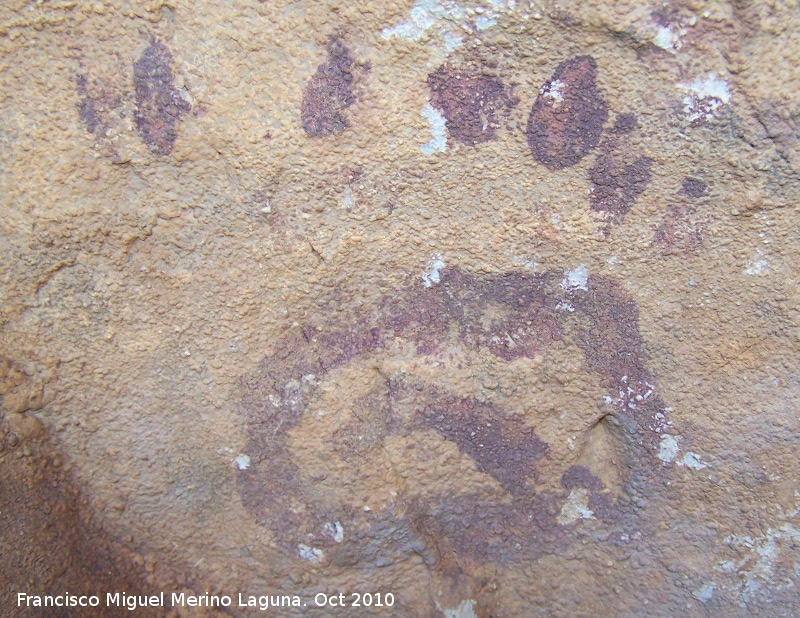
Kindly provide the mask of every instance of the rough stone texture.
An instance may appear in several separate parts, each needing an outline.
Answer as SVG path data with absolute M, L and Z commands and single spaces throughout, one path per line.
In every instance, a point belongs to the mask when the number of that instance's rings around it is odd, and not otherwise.
M 628 147 L 618 135 L 633 132 L 637 126 L 634 115 L 621 115 L 615 122 L 610 135 L 604 139 L 589 175 L 591 182 L 590 206 L 592 210 L 607 213 L 615 223 L 621 222 L 647 187 L 651 179 L 652 159 L 646 156 L 639 156 Z
M 697 178 L 687 177 L 683 180 L 681 188 L 668 205 L 663 218 L 655 232 L 653 238 L 654 243 L 658 244 L 664 254 L 687 253 L 695 253 L 700 247 L 703 241 L 703 234 L 705 227 L 706 217 L 698 215 L 698 206 L 707 204 L 708 188 L 705 182 Z
M 327 44 L 328 60 L 320 65 L 303 92 L 301 119 L 303 127 L 307 135 L 317 137 L 328 137 L 342 131 L 350 125 L 345 112 L 356 100 L 354 88 L 355 71 L 358 67 L 343 43 L 333 37 Z
M 506 116 L 509 110 L 519 102 L 507 89 L 499 79 L 491 75 L 489 67 L 475 67 L 467 65 L 458 68 L 445 63 L 427 77 L 427 82 L 431 91 L 431 102 L 434 107 L 440 110 L 446 119 L 446 124 L 449 134 L 462 143 L 472 146 L 495 138 L 497 126 L 500 120 L 499 116 Z
M 439 285 L 423 294 L 394 291 L 376 314 L 346 320 L 353 326 L 345 330 L 322 321 L 293 335 L 242 382 L 242 412 L 251 433 L 245 453 L 254 464 L 238 477 L 243 503 L 278 538 L 289 556 L 311 538 L 324 553 L 318 561 L 337 563 L 343 551 L 349 561 L 370 562 L 374 548 L 359 558 L 360 547 L 349 542 L 340 547 L 322 534 L 326 525 L 342 520 L 359 530 L 372 530 L 376 524 L 398 530 L 406 543 L 417 541 L 436 548 L 439 554 L 457 553 L 474 561 L 524 562 L 556 543 L 567 544 L 556 524 L 565 481 L 561 471 L 575 457 L 553 457 L 530 423 L 535 412 L 523 408 L 522 415 L 475 396 L 465 397 L 439 379 L 435 385 L 409 380 L 404 369 L 389 369 L 405 356 L 409 362 L 447 357 L 447 363 L 462 368 L 482 363 L 486 356 L 507 362 L 533 360 L 565 335 L 572 333 L 584 354 L 584 365 L 621 395 L 596 414 L 595 423 L 615 409 L 641 445 L 659 442 L 649 423 L 668 416 L 643 358 L 636 304 L 614 282 L 601 277 L 586 281 L 586 289 L 565 289 L 558 278 L 511 272 L 498 276 L 475 277 L 450 268 L 441 274 Z M 429 458 L 413 448 L 429 429 L 457 448 L 459 465 L 486 479 L 460 498 L 456 517 L 451 511 L 453 497 L 435 490 L 435 481 L 451 467 L 443 462 L 424 474 L 408 469 L 419 458 Z M 352 411 L 342 420 L 327 421 L 325 392 L 347 366 L 369 359 L 376 366 L 375 385 L 352 401 Z M 370 493 L 368 480 L 389 463 L 392 476 L 381 484 L 395 486 L 389 512 L 361 513 L 359 492 L 335 501 L 336 486 L 357 486 Z M 631 515 L 614 508 L 613 488 L 603 486 L 587 472 L 572 477 L 603 498 L 605 514 L 618 520 Z M 654 460 L 655 450 L 643 448 L 631 453 L 625 467 L 643 475 Z M 384 559 L 395 564 L 403 547 L 384 547 Z M 404 443 L 406 455 L 382 455 L 383 448 Z M 497 524 L 487 530 L 482 520 L 487 509 Z M 428 486 L 435 494 L 420 498 L 419 488 Z M 489 381 L 483 386 L 490 391 L 498 387 Z M 626 441 L 615 428 L 614 439 Z M 321 409 L 312 415 L 312 402 Z M 424 530 L 414 523 L 424 519 Z
M 100 590 L 127 590 L 133 595 L 156 583 L 147 577 L 155 560 L 150 555 L 145 559 L 131 550 L 124 538 L 110 538 L 92 519 L 94 509 L 90 498 L 82 494 L 74 484 L 70 468 L 63 454 L 52 448 L 41 424 L 35 417 L 13 414 L 0 425 L 0 455 L 3 467 L 0 477 L 0 494 L 3 498 L 0 531 L 0 550 L 3 556 L 3 567 L 0 571 L 0 590 L 4 597 L 3 606 L 8 615 L 21 616 L 47 615 L 57 617 L 74 615 L 76 609 L 56 608 L 38 609 L 16 608 L 18 591 L 44 595 L 93 594 Z M 109 615 L 106 607 L 80 608 L 80 615 L 101 617 Z M 143 616 L 160 616 L 159 612 L 145 607 L 138 612 Z M 117 501 L 112 508 L 124 511 L 124 503 Z M 180 589 L 180 583 L 171 580 L 171 586 Z
M 551 77 L 542 87 L 530 113 L 527 129 L 528 143 L 535 159 L 552 170 L 559 170 L 576 164 L 597 146 L 604 124 L 608 117 L 608 107 L 596 85 L 597 62 L 592 56 L 579 56 L 560 63 Z
M 174 78 L 171 65 L 172 55 L 167 46 L 160 42 L 154 40 L 133 64 L 133 80 L 135 91 L 135 111 L 134 116 L 136 127 L 142 139 L 156 154 L 165 155 L 171 153 L 176 137 L 176 126 L 182 115 L 191 110 L 191 104 L 182 97 L 180 92 L 174 88 Z M 81 112 L 87 112 L 84 116 L 92 116 L 85 107 Z M 90 120 L 85 120 L 88 129 Z
M 482 616 L 798 616 L 800 509 L 798 225 L 800 72 L 796 9 L 779 3 L 476 2 L 108 2 L 0 4 L 0 208 L 0 615 L 45 615 L 14 608 L 14 593 L 192 593 L 301 596 L 305 609 L 157 607 L 150 616 Z M 313 608 L 318 593 L 393 593 L 392 608 Z M 149 615 L 105 608 L 96 615 Z

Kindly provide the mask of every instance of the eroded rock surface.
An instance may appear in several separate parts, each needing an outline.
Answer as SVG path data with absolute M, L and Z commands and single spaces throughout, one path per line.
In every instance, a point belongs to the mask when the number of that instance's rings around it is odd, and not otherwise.
M 361 69 L 352 57 L 349 51 L 339 39 L 331 38 L 327 44 L 328 60 L 319 66 L 303 92 L 301 115 L 302 126 L 307 135 L 315 137 L 328 137 L 344 130 L 349 126 L 346 110 L 356 101 L 355 82 L 356 72 Z
M 191 110 L 191 105 L 174 86 L 174 76 L 172 66 L 172 54 L 166 45 L 158 41 L 153 41 L 133 64 L 133 79 L 135 91 L 135 112 L 134 116 L 136 127 L 143 141 L 158 155 L 166 155 L 171 152 L 177 137 L 176 129 L 181 117 Z
M 167 593 L 167 606 L 152 612 L 169 618 L 262 615 L 489 617 L 531 616 L 800 616 L 797 592 L 800 532 L 798 241 L 798 117 L 800 85 L 797 11 L 779 3 L 638 4 L 565 2 L 546 7 L 517 2 L 206 3 L 177 0 L 166 3 L 0 3 L 0 196 L 0 569 L 1 607 L 15 615 L 15 593 Z M 170 592 L 231 595 L 232 607 L 174 606 Z M 373 607 L 333 607 L 327 601 L 339 593 L 372 593 Z M 259 599 L 298 598 L 296 607 L 258 609 Z M 132 614 L 128 609 L 101 607 L 97 615 Z
M 589 173 L 591 184 L 590 206 L 592 210 L 607 213 L 615 223 L 621 222 L 647 187 L 651 179 L 652 159 L 629 150 L 622 136 L 636 131 L 636 120 L 633 114 L 622 114 L 617 118 L 611 131 L 601 144 L 594 164 Z
M 445 358 L 456 367 L 480 364 L 483 352 L 504 363 L 537 358 L 568 335 L 583 352 L 585 369 L 597 373 L 610 392 L 605 409 L 590 418 L 587 429 L 612 414 L 631 434 L 613 428 L 620 455 L 626 457 L 624 477 L 646 479 L 659 471 L 659 439 L 669 417 L 645 363 L 635 302 L 612 280 L 591 277 L 574 286 L 558 277 L 513 273 L 479 278 L 451 268 L 441 274 L 438 285 L 420 293 L 394 292 L 372 309 L 350 317 L 351 328 L 342 329 L 327 323 L 323 315 L 289 336 L 241 383 L 242 411 L 250 436 L 245 453 L 253 465 L 239 475 L 239 490 L 245 507 L 280 541 L 287 555 L 299 555 L 313 540 L 315 562 L 366 566 L 379 559 L 392 564 L 411 556 L 415 542 L 436 550 L 436 556 L 458 555 L 454 562 L 467 572 L 471 561 L 521 563 L 574 539 L 560 527 L 576 520 L 560 513 L 564 501 L 578 488 L 586 495 L 585 517 L 605 517 L 620 523 L 634 514 L 618 507 L 615 494 L 622 486 L 605 487 L 577 458 L 556 458 L 534 430 L 541 410 L 527 408 L 517 413 L 399 370 L 388 373 L 386 367 L 399 360 Z M 411 470 L 426 461 L 431 430 L 458 450 L 462 467 L 475 468 L 476 482 L 456 496 L 435 489 L 437 477 L 458 470 L 442 462 L 427 477 Z M 377 367 L 371 388 L 351 402 L 329 402 L 324 395 L 347 367 L 363 373 L 365 364 Z M 337 485 L 364 486 L 392 469 L 392 500 L 382 509 L 363 508 L 358 491 L 345 499 L 334 499 Z M 399 540 L 379 548 L 361 543 L 377 526 Z M 329 405 L 352 405 L 352 411 L 326 430 Z M 334 540 L 324 531 L 333 521 L 344 528 L 343 539 Z M 402 443 L 406 455 L 390 453 Z M 308 435 L 309 448 L 301 445 Z
M 592 56 L 577 56 L 558 65 L 551 78 L 543 84 L 530 113 L 527 126 L 527 140 L 534 158 L 551 170 L 558 170 L 575 165 L 598 145 L 603 126 L 608 117 L 608 107 L 596 85 L 597 62 Z
M 431 104 L 444 114 L 449 134 L 459 141 L 471 146 L 494 139 L 498 123 L 519 101 L 509 91 L 502 81 L 480 66 L 454 66 L 446 63 L 429 75 L 427 81 L 431 94 Z

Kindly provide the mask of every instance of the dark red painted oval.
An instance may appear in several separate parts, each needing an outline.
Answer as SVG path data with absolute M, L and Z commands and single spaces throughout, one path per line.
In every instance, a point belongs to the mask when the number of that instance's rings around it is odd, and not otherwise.
M 171 64 L 172 54 L 166 45 L 158 41 L 153 41 L 138 60 L 133 63 L 136 107 L 134 117 L 136 127 L 143 141 L 154 152 L 159 155 L 166 155 L 170 153 L 177 138 L 176 127 L 182 116 L 191 111 L 191 104 L 182 97 L 180 91 L 174 87 L 174 76 Z
M 530 113 L 527 128 L 527 140 L 535 159 L 552 170 L 564 169 L 577 163 L 598 145 L 604 123 L 608 118 L 608 108 L 596 85 L 597 62 L 590 56 L 579 56 L 559 64 L 550 80 L 543 85 Z

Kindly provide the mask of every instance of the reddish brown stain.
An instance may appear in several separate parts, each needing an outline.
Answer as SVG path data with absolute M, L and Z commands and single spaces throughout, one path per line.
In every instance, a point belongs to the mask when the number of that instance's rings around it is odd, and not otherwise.
M 682 192 L 690 198 L 700 198 L 706 196 L 707 192 L 707 186 L 705 182 L 699 179 L 690 177 L 686 177 L 683 181 L 682 186 Z
M 461 451 L 474 460 L 479 470 L 494 477 L 500 484 L 514 494 L 524 494 L 527 490 L 526 484 L 529 478 L 535 478 L 535 463 L 544 457 L 547 451 L 547 445 L 537 437 L 533 429 L 525 425 L 522 419 L 507 416 L 502 410 L 493 405 L 479 402 L 473 398 L 460 398 L 429 387 L 425 391 L 425 407 L 416 414 L 415 425 L 432 428 L 446 439 L 455 443 Z
M 519 99 L 511 95 L 499 78 L 490 75 L 481 67 L 468 66 L 456 67 L 450 64 L 444 64 L 428 76 L 427 82 L 431 92 L 431 104 L 444 115 L 449 134 L 460 142 L 472 146 L 495 138 L 499 115 L 505 114 L 518 103 Z
M 597 157 L 595 164 L 590 171 L 591 189 L 590 208 L 595 211 L 601 211 L 611 214 L 619 223 L 629 211 L 646 188 L 651 178 L 651 172 L 652 161 L 649 157 L 640 156 L 630 163 L 626 164 L 619 155 L 603 153 Z
M 600 490 L 603 486 L 601 481 L 596 477 L 584 466 L 574 465 L 567 469 L 562 476 L 561 481 L 562 486 L 568 490 L 578 487 L 594 490 Z
M 548 446 L 525 421 L 499 406 L 454 393 L 439 385 L 408 381 L 403 376 L 386 376 L 381 385 L 349 404 L 351 419 L 335 430 L 330 448 L 331 471 L 342 465 L 363 465 L 382 448 L 388 436 L 404 436 L 413 441 L 420 431 L 433 430 L 472 461 L 478 471 L 493 480 L 465 496 L 439 496 L 428 501 L 401 498 L 391 510 L 375 514 L 348 507 L 324 507 L 327 485 L 332 480 L 308 478 L 296 465 L 286 441 L 318 395 L 319 384 L 329 372 L 370 355 L 398 338 L 414 343 L 421 358 L 457 344 L 471 350 L 486 350 L 503 363 L 540 354 L 561 337 L 571 337 L 583 351 L 586 368 L 601 375 L 613 396 L 612 407 L 639 442 L 650 450 L 635 451 L 637 470 L 652 461 L 658 436 L 648 424 L 656 413 L 664 413 L 664 403 L 655 395 L 638 328 L 638 306 L 619 284 L 607 278 L 590 276 L 586 289 L 563 289 L 560 276 L 517 273 L 477 276 L 452 268 L 442 270 L 440 282 L 429 289 L 405 288 L 386 295 L 383 303 L 361 309 L 348 320 L 348 326 L 328 325 L 324 317 L 286 337 L 241 384 L 241 408 L 249 436 L 245 452 L 251 457 L 252 469 L 238 473 L 238 486 L 244 505 L 270 532 L 287 553 L 296 555 L 299 542 L 324 547 L 332 564 L 352 565 L 368 561 L 392 562 L 418 552 L 430 564 L 456 554 L 467 560 L 514 562 L 555 549 L 570 540 L 556 519 L 570 488 L 580 486 L 590 491 L 590 505 L 600 517 L 616 517 L 619 511 L 587 469 L 575 466 L 563 473 L 563 492 L 536 490 L 537 465 L 550 456 Z M 346 527 L 355 533 L 339 546 L 324 535 L 324 523 L 347 517 Z
M 83 492 L 70 471 L 71 464 L 65 454 L 58 451 L 44 427 L 18 435 L 13 428 L 25 417 L 13 413 L 16 422 L 11 423 L 10 415 L 0 411 L 0 495 L 2 499 L 2 523 L 0 527 L 0 584 L 8 599 L 13 591 L 14 610 L 4 615 L 20 618 L 48 617 L 59 618 L 78 615 L 89 618 L 101 618 L 109 615 L 109 610 L 102 605 L 71 611 L 65 607 L 16 607 L 16 591 L 33 595 L 96 594 L 104 598 L 104 591 L 126 590 L 131 595 L 150 594 L 147 578 L 155 575 L 146 571 L 143 560 L 131 537 L 114 536 L 99 525 L 97 499 Z M 176 586 L 174 579 L 161 568 L 157 574 L 162 585 Z M 7 393 L 3 378 L 8 364 L 0 357 L 0 393 Z M 142 617 L 164 616 L 164 612 L 141 606 Z M 124 503 L 119 502 L 114 505 L 124 510 Z
M 593 276 L 589 290 L 572 293 L 570 302 L 576 309 L 574 315 L 579 325 L 577 340 L 584 354 L 588 367 L 616 384 L 625 376 L 630 380 L 642 380 L 650 378 L 646 368 L 642 342 L 638 327 L 639 314 L 637 304 L 625 290 L 612 279 Z
M 626 114 L 621 114 L 616 117 L 615 122 L 611 130 L 612 133 L 621 134 L 630 133 L 638 127 L 638 123 L 635 115 L 631 113 L 624 113 Z
M 558 502 L 563 496 L 552 491 L 513 497 L 510 501 L 502 501 L 493 496 L 479 493 L 450 498 L 446 497 L 437 502 L 426 504 L 415 501 L 410 504 L 408 510 L 419 536 L 438 549 L 437 563 L 447 564 L 448 557 L 455 556 L 458 562 L 484 564 L 490 562 L 505 564 L 523 564 L 546 553 L 555 552 L 569 543 L 566 532 L 555 522 L 559 511 Z
M 346 111 L 356 100 L 354 85 L 357 71 L 363 69 L 355 61 L 343 43 L 335 38 L 331 38 L 327 44 L 328 60 L 319 66 L 304 90 L 301 106 L 301 120 L 303 128 L 307 135 L 315 137 L 328 137 L 345 130 L 349 125 Z
M 595 163 L 588 173 L 591 182 L 590 195 L 590 207 L 593 211 L 607 213 L 610 217 L 610 223 L 620 223 L 645 190 L 651 178 L 652 160 L 648 157 L 638 155 L 629 148 L 623 136 L 633 132 L 637 127 L 636 117 L 632 114 L 622 114 L 617 116 L 609 135 L 601 143 Z
M 592 474 L 586 466 L 578 465 L 573 465 L 564 472 L 561 479 L 561 485 L 569 492 L 576 488 L 582 488 L 588 490 L 589 495 L 588 504 L 589 509 L 598 516 L 605 517 L 613 515 L 614 509 L 613 503 L 601 480 Z
M 174 87 L 174 77 L 172 67 L 172 55 L 168 47 L 161 42 L 153 41 L 134 64 L 133 78 L 135 89 L 135 102 L 136 106 L 134 117 L 136 127 L 143 141 L 158 155 L 166 155 L 171 152 L 177 137 L 176 127 L 182 116 L 191 111 L 191 104 L 182 97 L 180 91 Z
M 527 140 L 534 158 L 551 170 L 559 170 L 576 164 L 597 146 L 604 124 L 608 118 L 608 108 L 596 85 L 597 63 L 591 56 L 579 56 L 559 64 L 550 80 L 543 85 L 530 113 L 527 128 Z
M 692 253 L 702 245 L 704 227 L 693 206 L 681 203 L 668 206 L 661 222 L 653 235 L 653 243 L 659 247 L 663 255 L 671 255 Z
M 82 122 L 87 132 L 93 136 L 95 144 L 114 156 L 116 155 L 116 149 L 112 138 L 119 130 L 118 126 L 123 104 L 123 97 L 101 80 L 94 78 L 89 73 L 81 73 L 76 76 L 76 89 L 80 98 L 77 107 L 79 118 Z
M 440 284 L 428 290 L 426 294 L 412 296 L 401 305 L 387 299 L 383 310 L 394 331 L 417 342 L 419 353 L 427 354 L 437 349 L 439 343 L 446 340 L 451 332 L 457 333 L 459 342 L 471 349 L 487 349 L 504 360 L 533 356 L 551 342 L 560 338 L 560 326 L 547 290 L 548 279 L 544 276 L 524 273 L 505 273 L 478 278 L 456 269 L 449 269 Z M 494 319 L 482 321 L 481 317 L 490 313 Z
M 89 94 L 89 80 L 86 75 L 80 74 L 76 79 L 78 93 L 82 97 L 78 105 L 78 113 L 81 120 L 89 133 L 95 134 L 100 129 L 107 124 L 107 118 L 104 118 L 105 107 L 101 97 L 93 93 Z
M 653 244 L 659 247 L 663 255 L 685 254 L 694 252 L 702 245 L 705 222 L 702 216 L 698 212 L 698 207 L 704 203 L 708 195 L 708 186 L 703 180 L 686 176 L 672 203 L 667 206 L 663 219 L 653 235 Z
M 620 418 L 639 426 L 637 440 L 653 448 L 660 440 L 652 420 L 658 412 L 666 419 L 665 405 L 655 390 L 655 380 L 647 367 L 647 359 L 639 329 L 639 309 L 635 301 L 619 283 L 607 277 L 591 276 L 588 290 L 567 292 L 569 301 L 576 309 L 568 319 L 573 321 L 577 342 L 583 353 L 586 366 L 603 377 L 611 398 L 610 405 L 616 409 Z

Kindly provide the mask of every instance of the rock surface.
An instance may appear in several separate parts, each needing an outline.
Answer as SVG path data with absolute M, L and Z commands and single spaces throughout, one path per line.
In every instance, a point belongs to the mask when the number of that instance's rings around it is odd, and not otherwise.
M 592 56 L 578 56 L 558 64 L 552 77 L 541 88 L 528 118 L 527 137 L 534 158 L 551 170 L 558 170 L 575 165 L 597 146 L 605 123 L 608 117 L 608 107 L 596 85 L 597 62 Z
M 681 4 L 410 0 L 402 2 L 108 2 L 5 3 L 1 6 L 0 245 L 0 604 L 16 616 L 44 615 L 35 607 L 16 607 L 17 595 L 98 594 L 103 606 L 80 615 L 258 616 L 258 604 L 296 595 L 301 606 L 273 610 L 286 616 L 798 616 L 800 545 L 800 293 L 798 286 L 800 59 L 797 12 L 787 5 L 752 2 Z M 106 592 L 166 596 L 166 608 L 107 608 Z M 231 596 L 231 607 L 188 606 L 172 600 L 172 594 Z M 339 593 L 370 595 L 371 608 L 330 606 Z

